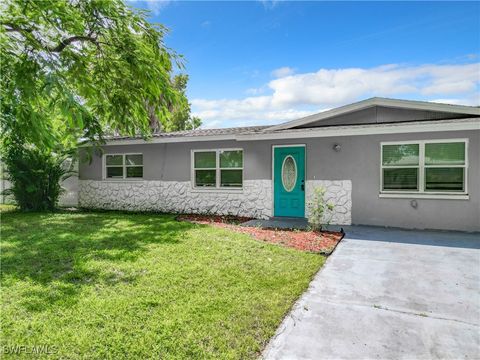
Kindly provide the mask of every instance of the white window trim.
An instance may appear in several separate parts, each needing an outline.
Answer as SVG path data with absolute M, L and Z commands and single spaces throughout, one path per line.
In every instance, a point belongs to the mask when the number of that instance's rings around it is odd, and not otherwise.
M 197 149 L 191 150 L 191 188 L 195 191 L 201 192 L 218 191 L 218 190 L 227 192 L 229 191 L 236 192 L 243 191 L 244 185 L 244 152 L 243 148 L 218 148 L 216 149 Z M 220 168 L 220 153 L 225 151 L 242 151 L 242 167 L 230 168 Z M 242 170 L 242 187 L 224 187 L 220 186 L 221 182 L 220 175 L 221 177 L 221 170 Z M 197 187 L 195 184 L 195 170 L 216 170 L 216 185 L 211 187 Z M 216 168 L 195 168 L 195 153 L 199 153 L 202 152 L 216 152 Z
M 468 166 L 469 168 L 468 158 L 469 138 L 450 138 L 448 139 L 416 140 L 394 141 L 380 142 L 380 181 L 379 198 L 413 198 L 436 199 L 469 200 L 468 187 Z M 414 144 L 419 144 L 419 165 L 392 166 L 386 168 L 418 168 L 418 191 L 406 190 L 383 190 L 383 145 L 398 145 L 401 144 L 407 145 Z M 425 191 L 425 167 L 431 168 L 434 167 L 464 168 L 464 192 L 443 191 L 441 192 Z M 425 159 L 424 155 L 425 149 L 425 144 L 438 143 L 452 143 L 455 142 L 465 142 L 465 165 L 425 165 Z
M 143 153 L 105 153 L 102 157 L 102 179 L 106 181 L 138 181 L 143 180 L 143 176 L 141 177 L 126 177 L 127 174 L 126 169 L 129 167 L 142 167 L 142 175 L 144 167 L 143 160 Z M 120 167 L 120 165 L 106 165 L 106 160 L 107 156 L 111 156 L 112 155 L 121 155 L 122 159 L 123 177 L 121 178 L 107 178 L 107 167 Z M 142 155 L 142 165 L 126 165 L 126 155 Z

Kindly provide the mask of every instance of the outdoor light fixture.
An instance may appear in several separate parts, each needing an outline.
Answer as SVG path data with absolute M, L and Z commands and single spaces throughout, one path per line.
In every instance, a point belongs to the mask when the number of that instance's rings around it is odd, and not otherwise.
M 333 150 L 336 152 L 339 152 L 341 149 L 341 145 L 337 143 L 336 142 L 333 146 Z

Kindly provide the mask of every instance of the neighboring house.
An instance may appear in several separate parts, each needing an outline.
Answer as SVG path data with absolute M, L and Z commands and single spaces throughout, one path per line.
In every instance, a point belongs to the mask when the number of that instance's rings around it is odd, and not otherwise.
M 208 129 L 158 134 L 148 141 L 138 138 L 119 137 L 108 141 L 102 154 L 95 155 L 90 163 L 79 163 L 79 205 L 88 208 L 164 211 L 169 212 L 231 214 L 249 217 L 266 218 L 273 216 L 304 217 L 308 208 L 307 204 L 315 186 L 326 186 L 328 200 L 336 204 L 333 224 L 363 224 L 412 228 L 452 229 L 473 231 L 480 230 L 480 108 L 474 107 L 378 98 L 373 98 L 278 125 L 223 129 Z

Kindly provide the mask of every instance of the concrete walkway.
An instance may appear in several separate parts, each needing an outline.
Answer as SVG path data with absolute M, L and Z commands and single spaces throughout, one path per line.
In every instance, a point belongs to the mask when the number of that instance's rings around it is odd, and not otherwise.
M 311 283 L 308 290 L 295 305 L 292 311 L 285 319 L 262 355 L 267 359 L 480 359 L 480 234 L 445 232 L 398 230 L 373 227 L 352 226 L 345 229 L 347 235 Z

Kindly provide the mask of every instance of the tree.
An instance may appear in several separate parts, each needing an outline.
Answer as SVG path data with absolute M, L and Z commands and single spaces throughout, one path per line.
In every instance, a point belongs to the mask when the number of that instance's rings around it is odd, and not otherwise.
M 182 94 L 185 101 L 183 102 L 179 102 L 172 110 L 172 116 L 171 120 L 167 122 L 165 126 L 165 130 L 169 131 L 190 130 L 198 128 L 202 123 L 200 118 L 195 116 L 191 116 L 191 106 L 186 99 L 186 91 L 188 80 L 188 75 L 184 74 L 179 74 L 174 77 L 173 81 L 173 85 L 177 91 Z
M 106 134 L 141 135 L 148 137 L 155 121 L 169 128 L 174 109 L 190 108 L 184 92 L 176 86 L 172 74 L 176 67 L 182 70 L 182 58 L 162 44 L 166 29 L 161 25 L 148 23 L 145 11 L 131 9 L 120 0 L 5 0 L 1 3 L 0 26 L 1 75 L 0 80 L 0 110 L 1 150 L 17 202 L 23 210 L 47 210 L 55 207 L 60 191 L 58 180 L 64 177 L 63 159 L 66 152 L 75 149 L 80 139 L 96 144 L 101 143 Z
M 100 142 L 106 133 L 116 132 L 128 135 L 149 135 L 152 116 L 156 117 L 167 129 L 172 118 L 172 110 L 187 103 L 184 92 L 176 87 L 172 77 L 173 66 L 182 67 L 181 58 L 163 44 L 165 27 L 147 22 L 145 11 L 131 9 L 120 0 L 101 1 L 93 0 L 56 0 L 46 1 L 8 0 L 2 4 L 0 41 L 1 53 L 1 119 L 2 140 L 15 138 L 15 143 L 19 142 L 45 149 L 74 146 L 79 138 Z
M 166 120 L 168 121 L 162 121 L 152 114 L 150 121 L 150 126 L 153 132 L 168 132 L 186 130 L 192 130 L 201 126 L 202 122 L 199 117 L 191 115 L 191 106 L 186 97 L 186 91 L 188 80 L 188 75 L 184 74 L 178 74 L 173 77 L 173 86 L 182 96 L 181 101 L 179 101 L 170 109 L 171 113 L 171 117 Z

